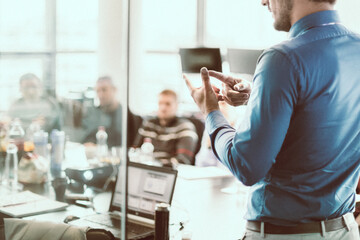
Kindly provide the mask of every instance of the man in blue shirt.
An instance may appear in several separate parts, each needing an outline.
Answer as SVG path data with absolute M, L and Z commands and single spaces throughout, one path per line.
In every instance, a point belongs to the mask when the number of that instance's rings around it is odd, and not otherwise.
M 200 71 L 204 86 L 195 89 L 184 75 L 184 77 L 195 101 L 206 117 L 206 127 L 211 139 L 214 152 L 220 161 L 229 168 L 236 177 L 246 185 L 251 186 L 250 197 L 248 202 L 246 239 L 356 239 L 360 239 L 357 225 L 352 214 L 355 203 L 355 188 L 359 178 L 360 146 L 360 36 L 350 31 L 340 23 L 337 13 L 333 10 L 334 0 L 262 0 L 262 4 L 268 7 L 275 19 L 274 26 L 277 30 L 289 32 L 289 39 L 264 51 L 258 61 L 248 104 L 247 115 L 238 130 L 233 129 L 224 118 L 219 110 L 218 100 L 224 100 L 232 105 L 245 104 L 250 91 L 241 81 L 204 68 Z M 226 84 L 221 97 L 218 90 L 213 90 L 209 80 L 209 76 L 217 78 Z

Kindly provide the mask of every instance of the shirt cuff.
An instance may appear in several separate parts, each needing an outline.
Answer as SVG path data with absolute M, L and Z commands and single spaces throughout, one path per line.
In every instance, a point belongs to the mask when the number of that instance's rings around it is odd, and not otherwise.
M 206 130 L 209 135 L 212 135 L 218 128 L 223 127 L 226 125 L 230 125 L 229 124 L 223 115 L 220 111 L 221 110 L 216 110 L 211 112 L 207 115 L 205 124 Z

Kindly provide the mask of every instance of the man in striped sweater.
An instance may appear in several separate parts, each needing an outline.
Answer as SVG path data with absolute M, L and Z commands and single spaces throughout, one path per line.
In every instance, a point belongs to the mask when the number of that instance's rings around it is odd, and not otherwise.
M 176 93 L 171 90 L 163 90 L 159 95 L 158 107 L 159 106 L 157 117 L 146 120 L 139 129 L 134 145 L 136 147 L 140 147 L 144 141 L 145 138 L 150 138 L 154 147 L 154 157 L 162 162 L 163 166 L 171 166 L 178 163 L 187 164 L 194 164 L 194 151 L 199 140 L 193 123 L 186 119 L 177 117 L 176 115 L 178 103 Z

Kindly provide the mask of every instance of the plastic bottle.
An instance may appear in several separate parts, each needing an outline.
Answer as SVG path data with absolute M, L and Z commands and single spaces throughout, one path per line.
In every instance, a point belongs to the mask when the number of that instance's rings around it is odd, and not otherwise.
M 130 147 L 128 153 L 129 160 L 132 162 L 140 162 L 140 158 L 141 152 L 140 148 Z
M 5 185 L 13 189 L 17 189 L 18 179 L 18 159 L 17 152 L 18 154 L 18 149 L 14 141 L 15 140 L 10 140 L 6 150 L 7 153 L 5 161 L 4 177 L 3 182 Z
M 51 140 L 52 144 L 51 151 L 51 159 L 50 168 L 51 174 L 54 179 L 62 176 L 62 163 L 64 158 L 65 138 L 65 132 L 63 131 L 59 131 L 55 129 L 51 133 Z
M 25 134 L 24 130 L 21 125 L 20 120 L 17 118 L 15 118 L 13 122 L 9 131 L 9 140 L 14 140 L 14 142 L 17 147 L 19 152 L 22 152 L 24 149 L 24 138 Z
M 35 147 L 35 153 L 38 155 L 42 156 L 46 159 L 50 158 L 49 157 L 48 148 L 48 133 L 41 130 L 39 131 L 34 133 L 33 138 L 34 143 Z
M 152 142 L 151 138 L 145 138 L 143 143 L 141 146 L 141 162 L 145 164 L 152 165 L 154 165 L 155 160 L 153 154 L 154 150 L 154 146 L 152 143 Z
M 108 135 L 105 130 L 105 127 L 103 126 L 99 126 L 96 134 L 97 148 L 97 156 L 99 160 L 101 160 L 107 157 L 108 157 L 108 147 L 107 143 Z

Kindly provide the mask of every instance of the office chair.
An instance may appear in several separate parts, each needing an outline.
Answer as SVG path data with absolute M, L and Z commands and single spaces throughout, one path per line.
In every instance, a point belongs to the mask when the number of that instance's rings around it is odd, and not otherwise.
M 198 136 L 198 139 L 195 150 L 194 151 L 194 155 L 191 166 L 192 165 L 195 165 L 195 158 L 196 154 L 200 151 L 202 141 L 203 133 L 204 135 L 205 126 L 204 122 L 198 118 L 195 117 L 195 116 L 192 116 L 188 117 L 183 117 L 193 123 L 195 127 L 196 132 Z
M 115 238 L 111 232 L 101 229 L 91 229 L 87 231 L 86 236 L 86 240 L 100 240 L 98 239 L 105 240 L 114 240 Z
M 113 240 L 115 239 L 112 233 L 108 231 L 101 229 L 87 229 L 84 227 L 79 228 L 79 227 L 72 226 L 62 223 L 48 222 L 32 220 L 27 220 L 14 218 L 10 218 L 4 220 L 4 234 L 0 232 L 0 233 L 4 235 L 10 239 L 14 240 L 39 239 L 52 239 L 69 240 L 80 239 L 93 240 Z

